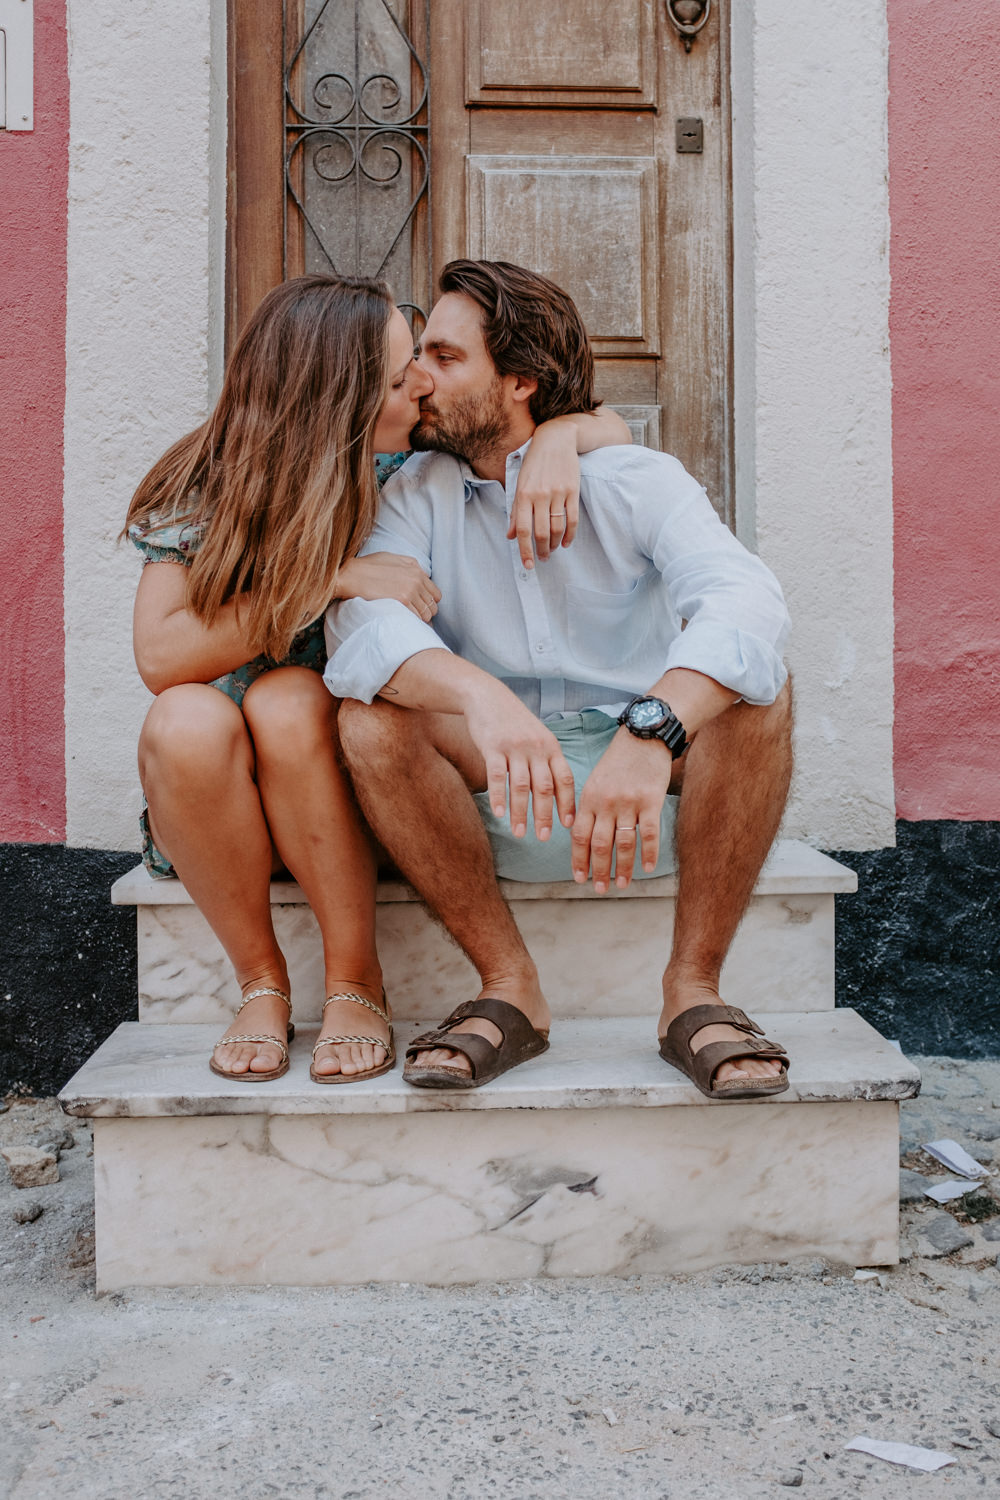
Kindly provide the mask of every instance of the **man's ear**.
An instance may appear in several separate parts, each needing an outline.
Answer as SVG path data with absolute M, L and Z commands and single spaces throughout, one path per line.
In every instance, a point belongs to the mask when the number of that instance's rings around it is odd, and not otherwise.
M 512 383 L 510 391 L 513 400 L 527 403 L 536 392 L 538 388 L 538 379 L 519 375 L 510 376 Z

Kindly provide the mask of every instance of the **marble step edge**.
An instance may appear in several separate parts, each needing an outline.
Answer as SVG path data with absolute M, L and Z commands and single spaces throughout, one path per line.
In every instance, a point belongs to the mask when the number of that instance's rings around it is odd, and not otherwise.
M 857 890 L 857 873 L 801 841 L 783 839 L 774 846 L 754 891 L 757 896 L 798 894 L 849 893 Z M 624 900 L 676 897 L 677 875 L 671 874 L 652 879 L 635 881 L 627 891 L 612 890 L 605 897 L 595 897 L 592 885 L 579 886 L 570 881 L 545 883 L 500 882 L 506 896 L 511 901 L 554 899 L 567 900 Z M 192 899 L 181 882 L 171 879 L 153 879 L 141 864 L 116 879 L 111 889 L 111 903 L 118 905 L 193 905 Z M 293 880 L 277 880 L 270 883 L 272 905 L 307 905 L 304 893 Z M 377 898 L 380 903 L 416 902 L 420 898 L 405 881 L 381 881 Z
M 653 1021 L 643 1017 L 570 1019 L 554 1025 L 551 1050 L 478 1090 L 419 1090 L 403 1083 L 400 1065 L 377 1080 L 355 1085 L 322 1086 L 311 1081 L 307 1071 L 316 1028 L 303 1028 L 292 1044 L 292 1066 L 285 1078 L 262 1084 L 228 1082 L 209 1071 L 208 1059 L 219 1028 L 200 1024 L 122 1023 L 58 1095 L 67 1114 L 100 1117 L 151 1117 L 226 1114 L 257 1115 L 396 1114 L 449 1111 L 647 1108 L 693 1106 L 715 1107 L 688 1080 L 657 1056 Z M 753 1108 L 767 1109 L 775 1104 L 886 1101 L 911 1097 L 920 1091 L 919 1070 L 854 1011 L 846 1008 L 826 1012 L 782 1013 L 768 1028 L 788 1050 L 791 1059 L 789 1091 L 753 1102 Z M 397 1050 L 400 1058 L 418 1023 L 397 1024 Z

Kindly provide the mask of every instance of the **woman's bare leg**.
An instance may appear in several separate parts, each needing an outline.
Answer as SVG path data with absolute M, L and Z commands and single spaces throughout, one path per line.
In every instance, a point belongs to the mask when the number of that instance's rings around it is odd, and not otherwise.
M 336 703 L 317 673 L 305 668 L 278 668 L 258 679 L 247 692 L 242 708 L 256 753 L 257 786 L 272 839 L 284 865 L 300 884 L 317 919 L 323 938 L 326 992 L 355 991 L 382 1007 L 382 975 L 375 944 L 376 857 L 373 841 L 355 801 L 351 784 L 340 760 Z M 385 1047 L 354 1043 L 330 1046 L 317 1054 L 314 1065 L 317 1073 L 350 1075 L 382 1065 L 388 1053 Z M 321 1035 L 364 1035 L 388 1038 L 388 1028 L 369 1010 L 347 1001 L 326 1007 Z
M 254 750 L 240 709 L 214 686 L 185 683 L 162 692 L 151 707 L 140 738 L 139 765 L 154 841 L 168 858 L 225 949 L 243 993 L 263 985 L 288 992 L 288 970 L 274 934 L 268 895 L 275 854 L 254 778 Z M 263 996 L 251 1002 L 227 1032 L 285 1035 L 288 1008 L 276 996 Z M 280 1052 L 271 1044 L 241 1044 L 218 1048 L 215 1054 L 216 1065 L 233 1074 L 269 1071 L 280 1064 Z

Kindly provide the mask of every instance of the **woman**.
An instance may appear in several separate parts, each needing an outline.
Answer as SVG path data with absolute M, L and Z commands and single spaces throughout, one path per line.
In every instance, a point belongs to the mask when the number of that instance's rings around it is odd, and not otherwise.
M 327 1001 L 310 1071 L 317 1083 L 340 1083 L 376 1077 L 394 1065 L 392 1030 L 375 943 L 376 854 L 337 754 L 337 704 L 323 684 L 323 614 L 331 597 L 397 598 L 427 621 L 435 613 L 440 592 L 412 560 L 383 554 L 356 557 L 374 522 L 379 486 L 400 462 L 432 380 L 415 360 L 410 329 L 381 281 L 311 275 L 285 283 L 265 296 L 232 352 L 219 401 L 206 423 L 171 447 L 140 484 L 129 509 L 126 530 L 146 559 L 135 604 L 134 645 L 140 676 L 156 697 L 142 729 L 138 757 L 144 794 L 144 861 L 154 876 L 178 875 L 224 946 L 242 990 L 242 1004 L 210 1060 L 213 1071 L 233 1080 L 265 1082 L 287 1073 L 292 1011 L 287 968 L 272 927 L 269 892 L 271 874 L 286 868 L 305 892 L 322 934 Z M 542 548 L 558 540 L 561 513 L 569 511 L 563 540 L 572 540 L 575 452 L 629 438 L 620 417 L 602 412 L 555 421 L 538 430 L 522 472 L 519 509 L 529 495 Z

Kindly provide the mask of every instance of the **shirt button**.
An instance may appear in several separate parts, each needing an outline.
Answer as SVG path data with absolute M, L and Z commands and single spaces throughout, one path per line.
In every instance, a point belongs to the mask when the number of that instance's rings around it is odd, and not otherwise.
M 535 644 L 535 651 L 539 653 L 544 652 L 545 648 L 545 644 L 540 642 Z
M 528 576 L 527 571 L 522 569 L 519 573 L 519 577 L 521 581 L 526 581 Z

